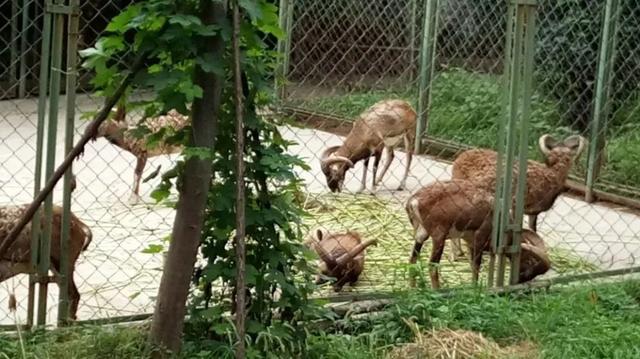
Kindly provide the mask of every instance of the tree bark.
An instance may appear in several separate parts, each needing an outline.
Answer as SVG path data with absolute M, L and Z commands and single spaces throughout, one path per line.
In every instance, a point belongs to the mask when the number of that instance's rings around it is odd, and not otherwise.
M 208 191 L 212 175 L 211 160 L 193 157 L 186 161 L 173 229 L 171 241 L 159 289 L 150 334 L 150 342 L 153 347 L 159 349 L 153 352 L 153 358 L 163 358 L 180 351 L 182 333 L 190 284 L 199 245 Z M 224 79 L 212 73 L 208 73 L 198 66 L 195 71 L 195 81 L 203 90 L 203 96 L 192 103 L 192 132 L 190 138 L 190 146 L 214 148 L 218 129 L 218 119 Z M 225 18 L 225 9 L 222 1 L 200 0 L 201 20 L 206 24 L 221 23 Z M 204 50 L 217 56 L 222 56 L 225 44 L 219 35 L 207 40 Z
M 233 59 L 233 72 L 235 91 L 236 131 L 236 249 L 236 264 L 237 268 L 236 281 L 236 328 L 238 339 L 235 355 L 237 359 L 244 359 L 246 355 L 245 340 L 245 333 L 246 311 L 245 307 L 246 299 L 246 268 L 245 264 L 246 258 L 245 235 L 245 192 L 244 169 L 244 130 L 243 107 L 243 92 L 241 66 L 240 35 L 240 13 L 238 1 L 235 1 L 233 5 L 233 31 L 232 35 Z

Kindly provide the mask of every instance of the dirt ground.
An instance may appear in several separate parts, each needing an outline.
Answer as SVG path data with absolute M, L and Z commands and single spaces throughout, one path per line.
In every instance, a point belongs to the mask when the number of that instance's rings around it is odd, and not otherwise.
M 75 275 L 82 297 L 78 317 L 82 320 L 151 312 L 159 280 L 162 263 L 161 255 L 142 253 L 151 244 L 159 244 L 170 232 L 174 214 L 172 210 L 154 205 L 149 196 L 158 179 L 142 184 L 141 192 L 145 203 L 130 205 L 128 201 L 132 183 L 135 158 L 101 139 L 88 145 L 82 158 L 73 164 L 79 186 L 73 196 L 72 211 L 92 228 L 94 240 L 87 252 L 81 256 Z M 638 265 L 636 258 L 640 256 L 640 218 L 633 214 L 599 205 L 592 205 L 562 195 L 551 210 L 539 217 L 539 232 L 550 244 L 571 250 L 604 269 L 620 268 Z M 0 204 L 29 202 L 32 197 L 35 154 L 37 107 L 37 100 L 0 101 Z M 450 177 L 450 165 L 425 156 L 414 156 L 406 191 L 395 191 L 402 175 L 406 158 L 404 153 L 397 151 L 395 160 L 376 195 L 404 203 L 410 193 L 436 179 L 445 179 Z M 301 156 L 311 167 L 311 171 L 300 172 L 309 193 L 326 193 L 326 187 L 317 157 L 325 147 L 340 144 L 342 138 L 333 134 L 311 129 L 282 127 L 284 137 L 299 143 L 291 148 L 291 153 Z M 0 284 L 0 325 L 13 324 L 15 320 L 6 313 L 8 293 L 15 290 L 19 303 L 18 320 L 23 321 L 26 315 L 27 277 L 23 275 Z M 348 175 L 346 183 L 347 191 L 354 191 L 359 187 L 363 164 L 358 163 Z M 164 156 L 150 159 L 145 170 L 147 175 L 161 164 L 165 171 L 177 157 Z M 102 103 L 100 99 L 78 96 L 78 112 L 96 110 Z M 53 284 L 49 290 L 49 322 L 55 322 L 58 289 Z M 56 153 L 56 164 L 62 160 L 63 120 L 64 112 L 61 108 Z M 77 120 L 76 134 L 80 134 L 86 122 Z M 54 195 L 54 203 L 61 203 L 60 185 Z M 410 233 L 406 239 L 408 246 L 411 240 Z M 368 174 L 368 187 L 372 177 Z

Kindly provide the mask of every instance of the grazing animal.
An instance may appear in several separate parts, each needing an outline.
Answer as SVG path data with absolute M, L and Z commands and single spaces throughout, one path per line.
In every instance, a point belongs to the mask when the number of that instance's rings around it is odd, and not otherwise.
M 408 102 L 401 100 L 383 100 L 373 105 L 358 116 L 351 130 L 342 145 L 329 147 L 321 154 L 321 169 L 325 176 L 329 189 L 333 192 L 341 192 L 347 170 L 353 168 L 358 161 L 364 160 L 364 166 L 361 186 L 358 192 L 363 191 L 366 187 L 366 178 L 370 157 L 374 156 L 372 186 L 373 191 L 382 180 L 394 158 L 394 148 L 398 146 L 403 139 L 407 156 L 407 160 L 404 175 L 397 190 L 404 190 L 409 172 L 412 159 L 416 125 L 416 113 Z M 387 148 L 386 162 L 379 177 L 376 176 L 383 149 Z
M 70 304 L 69 313 L 71 319 L 75 320 L 80 299 L 80 295 L 73 278 L 75 265 L 81 253 L 87 249 L 92 239 L 92 233 L 89 227 L 73 214 L 71 214 L 68 260 L 69 268 L 69 279 L 68 288 Z M 0 258 L 0 283 L 20 273 L 27 274 L 31 272 L 30 264 L 31 256 L 31 222 L 23 230 Z M 50 263 L 55 279 L 59 278 L 55 273 L 61 273 L 61 230 L 63 209 L 59 206 L 53 205 L 53 223 L 51 233 Z M 28 207 L 27 205 L 9 205 L 0 207 L 0 242 L 6 237 L 21 218 Z
M 325 230 L 321 229 L 315 229 L 311 234 L 311 238 L 304 242 L 306 246 L 314 250 L 318 254 L 322 261 L 320 264 L 320 273 L 326 276 L 336 278 L 336 282 L 333 285 L 335 292 L 340 291 L 345 284 L 349 283 L 352 285 L 356 283 L 360 275 L 364 271 L 365 257 L 364 250 L 369 246 L 375 244 L 376 240 L 367 240 L 363 242 L 359 234 L 351 231 L 344 233 L 336 234 L 332 234 Z M 324 281 L 319 274 L 315 284 L 322 284 Z
M 476 185 L 470 181 L 456 179 L 456 180 L 434 182 L 424 187 L 411 196 L 406 203 L 405 209 L 415 233 L 415 241 L 409 262 L 415 264 L 423 245 L 428 238 L 432 237 L 432 246 L 430 264 L 439 264 L 443 253 L 446 239 L 463 238 L 468 245 L 472 272 L 472 283 L 477 284 L 483 252 L 491 251 L 491 240 L 493 213 L 495 199 L 492 193 Z M 527 281 L 547 271 L 550 266 L 550 262 L 544 253 L 544 246 L 541 239 L 533 232 L 526 232 L 523 236 L 521 269 L 520 274 L 520 281 Z M 430 270 L 431 287 L 435 289 L 440 287 L 438 270 L 431 265 Z M 414 278 L 410 285 L 415 286 Z
M 188 124 L 189 118 L 181 114 L 174 110 L 170 111 L 165 115 L 144 119 L 144 125 L 152 132 L 139 139 L 133 136 L 130 131 L 135 128 L 129 126 L 126 121 L 126 111 L 123 105 L 119 105 L 116 110 L 114 118 L 106 120 L 99 128 L 94 140 L 98 138 L 103 137 L 114 145 L 134 155 L 137 161 L 134 173 L 134 179 L 132 193 L 130 199 L 130 203 L 136 203 L 140 200 L 139 189 L 143 171 L 146 165 L 148 158 L 163 155 L 168 155 L 182 151 L 182 146 L 167 144 L 163 142 L 152 148 L 147 147 L 147 140 L 149 135 L 156 133 L 162 128 L 168 127 L 174 130 L 179 130 L 183 128 Z

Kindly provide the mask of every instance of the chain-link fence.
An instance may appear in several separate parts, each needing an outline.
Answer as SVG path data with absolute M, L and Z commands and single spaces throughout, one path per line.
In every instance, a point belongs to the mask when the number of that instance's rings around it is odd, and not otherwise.
M 74 162 L 73 167 L 77 186 L 73 193 L 71 210 L 92 230 L 93 241 L 79 259 L 75 269 L 75 280 L 81 296 L 78 317 L 79 321 L 147 313 L 153 311 L 153 298 L 157 292 L 162 266 L 162 254 L 152 250 L 154 245 L 163 244 L 171 229 L 174 213 L 172 209 L 157 205 L 149 196 L 159 178 L 140 184 L 141 201 L 135 204 L 130 201 L 136 164 L 136 156 L 112 144 L 106 138 L 99 138 L 94 142 L 90 142 L 81 158 Z M 38 86 L 44 4 L 36 1 L 0 1 L 3 16 L 10 14 L 2 23 L 1 73 L 2 83 L 0 109 L 0 205 L 21 204 L 29 203 L 33 199 L 38 113 Z M 79 50 L 92 46 L 103 31 L 110 20 L 132 1 L 128 0 L 98 0 L 81 2 Z M 14 325 L 14 318 L 8 311 L 7 302 L 10 293 L 15 293 L 18 300 L 17 319 L 24 324 L 27 312 L 28 276 L 19 275 L 0 283 L 0 325 Z M 92 94 L 89 82 L 91 74 L 80 69 L 75 109 L 75 138 L 83 133 L 86 122 L 81 115 L 97 111 L 104 104 L 104 98 Z M 63 96 L 59 104 L 56 155 L 58 165 L 64 156 L 64 123 L 65 109 Z M 47 324 L 56 323 L 58 286 L 51 284 L 48 291 Z M 172 167 L 175 156 L 159 156 L 148 159 L 143 175 L 147 175 L 161 165 L 164 170 Z M 19 47 L 25 41 L 29 50 L 16 56 L 10 52 L 14 45 Z M 62 201 L 62 181 L 54 192 L 54 204 L 60 205 Z M 6 30 L 17 23 L 18 31 L 10 36 Z M 27 27 L 22 27 L 23 9 L 27 9 Z M 127 121 L 133 123 L 140 117 L 129 113 Z M 12 68 L 22 69 L 14 76 Z M 66 66 L 66 55 L 61 63 Z
M 433 76 L 421 87 L 421 81 L 429 72 L 424 58 L 425 14 L 432 1 L 304 1 L 285 1 L 292 9 L 285 23 L 291 35 L 289 46 L 284 46 L 286 84 L 282 93 L 282 108 L 301 126 L 288 129 L 287 134 L 299 143 L 297 151 L 311 163 L 312 171 L 304 174 L 308 186 L 312 217 L 308 220 L 311 226 L 320 224 L 336 231 L 356 230 L 366 238 L 378 239 L 379 245 L 367 251 L 366 267 L 357 288 L 365 290 L 370 286 L 387 289 L 406 286 L 407 264 L 412 247 L 413 231 L 404 208 L 408 196 L 433 181 L 451 179 L 451 161 L 466 148 L 496 149 L 499 119 L 504 115 L 504 48 L 506 41 L 507 2 L 454 0 L 440 0 L 438 4 Z M 592 143 L 598 138 L 591 131 L 596 106 L 606 107 L 610 113 L 601 113 L 599 132 L 606 141 L 595 146 L 593 170 L 587 169 L 592 147 L 587 147 L 571 170 L 568 183 L 577 193 L 561 195 L 551 209 L 539 215 L 537 228 L 548 247 L 553 269 L 546 276 L 566 275 L 637 266 L 636 257 L 640 252 L 640 221 L 637 216 L 637 203 L 632 200 L 640 192 L 635 169 L 640 161 L 634 149 L 640 142 L 634 123 L 640 118 L 638 94 L 638 41 L 631 34 L 640 22 L 640 3 L 634 0 L 601 2 L 551 1 L 538 1 L 534 83 L 529 133 L 529 157 L 542 162 L 544 158 L 538 147 L 538 139 L 545 133 L 561 140 L 573 134 L 581 134 Z M 325 148 L 341 144 L 362 112 L 380 100 L 399 99 L 409 101 L 426 123 L 422 154 L 413 158 L 411 173 L 405 191 L 394 191 L 401 181 L 407 156 L 399 150 L 390 170 L 374 196 L 354 193 L 360 188 L 361 162 L 348 172 L 342 195 L 329 194 L 319 158 Z M 469 283 L 470 273 L 467 261 L 442 262 L 442 280 L 448 285 Z M 586 179 L 591 173 L 598 194 L 620 202 L 591 204 L 583 201 Z M 420 96 L 429 92 L 429 109 L 421 109 Z M 610 83 L 601 77 L 607 67 L 611 69 Z M 614 47 L 602 59 L 601 48 Z M 428 262 L 428 250 L 423 250 L 424 263 Z M 597 91 L 598 79 L 606 91 Z M 445 257 L 453 247 L 446 244 Z
M 408 197 L 424 185 L 451 177 L 451 160 L 465 147 L 495 148 L 499 120 L 503 114 L 503 72 L 507 2 L 459 0 L 439 0 L 432 78 L 425 67 L 425 17 L 429 0 L 396 1 L 283 0 L 284 23 L 291 37 L 283 46 L 286 81 L 282 106 L 296 124 L 281 128 L 285 137 L 298 143 L 290 150 L 306 160 L 311 170 L 299 172 L 307 185 L 301 204 L 310 212 L 305 221 L 309 228 L 322 227 L 334 233 L 354 231 L 378 244 L 365 250 L 364 269 L 354 286 L 345 286 L 343 291 L 385 291 L 407 287 L 411 268 L 408 264 L 415 233 L 404 210 Z M 611 107 L 599 130 L 606 135 L 602 168 L 598 172 L 596 188 L 628 197 L 635 197 L 640 134 L 633 125 L 640 107 L 637 94 L 640 63 L 635 29 L 640 25 L 640 1 L 621 0 L 616 8 L 615 55 L 609 95 L 602 97 L 596 91 L 603 26 L 611 23 L 606 4 L 543 0 L 539 3 L 530 135 L 530 157 L 542 160 L 537 139 L 547 132 L 560 139 L 581 132 L 587 139 L 597 98 Z M 73 164 L 78 185 L 73 194 L 72 211 L 92 228 L 94 241 L 80 259 L 74 275 L 82 297 L 77 319 L 84 320 L 150 312 L 160 276 L 161 255 L 144 249 L 161 242 L 169 233 L 174 214 L 171 209 L 154 205 L 148 195 L 158 179 L 141 184 L 142 204 L 129 204 L 136 157 L 101 138 L 89 145 L 81 158 Z M 43 5 L 30 2 L 4 1 L 0 1 L 3 19 L 0 42 L 6 45 L 0 52 L 0 96 L 0 204 L 28 203 L 33 195 L 40 47 Z M 553 268 L 545 277 L 636 266 L 635 255 L 640 253 L 640 221 L 634 211 L 611 205 L 589 204 L 574 196 L 562 195 L 538 220 L 538 232 L 546 242 Z M 358 115 L 377 102 L 389 99 L 406 99 L 417 112 L 417 120 L 426 123 L 419 153 L 413 156 L 405 187 L 399 190 L 408 160 L 407 152 L 399 150 L 375 192 L 369 193 L 373 174 L 367 173 L 366 190 L 360 194 L 363 160 L 347 171 L 342 193 L 330 193 L 321 160 L 326 148 L 342 144 Z M 113 16 L 132 1 L 96 0 L 82 3 L 80 48 L 91 46 Z M 453 248 L 448 240 L 440 270 L 443 287 L 470 283 L 472 273 L 465 258 L 449 258 Z M 90 74 L 81 73 L 76 108 L 78 134 L 84 129 L 80 114 L 96 110 L 103 102 L 89 91 Z M 18 319 L 23 321 L 27 292 L 27 276 L 17 276 L 0 284 L 0 300 L 15 292 L 19 300 Z M 585 183 L 587 149 L 571 171 L 577 183 Z M 165 170 L 171 166 L 172 155 L 150 158 L 144 174 L 161 165 Z M 58 288 L 52 284 L 49 294 L 49 322 L 53 322 Z M 14 324 L 4 304 L 0 310 L 0 324 Z M 427 241 L 419 263 L 427 264 L 430 245 Z M 404 145 L 401 132 L 388 141 Z M 389 159 L 383 151 L 379 174 Z M 60 139 L 56 158 L 61 159 L 63 151 Z M 61 190 L 55 192 L 54 203 L 60 203 Z M 431 100 L 419 103 L 428 93 Z

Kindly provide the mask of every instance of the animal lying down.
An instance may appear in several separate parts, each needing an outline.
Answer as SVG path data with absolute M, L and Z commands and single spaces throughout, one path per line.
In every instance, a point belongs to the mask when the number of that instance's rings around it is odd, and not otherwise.
M 376 240 L 369 240 L 363 241 L 357 232 L 349 231 L 345 233 L 337 233 L 333 234 L 321 228 L 316 228 L 310 234 L 305 242 L 305 245 L 316 252 L 320 258 L 319 271 L 322 275 L 335 278 L 336 280 L 333 286 L 336 292 L 341 290 L 344 285 L 348 283 L 352 285 L 356 283 L 360 275 L 364 271 L 365 257 L 365 249 L 371 245 L 376 244 Z M 319 274 L 316 280 L 316 284 L 320 284 L 326 282 Z

